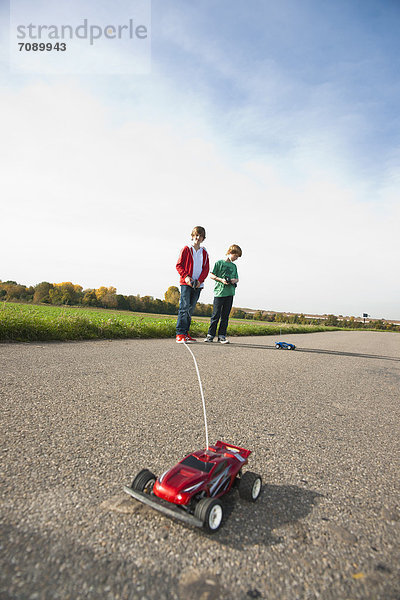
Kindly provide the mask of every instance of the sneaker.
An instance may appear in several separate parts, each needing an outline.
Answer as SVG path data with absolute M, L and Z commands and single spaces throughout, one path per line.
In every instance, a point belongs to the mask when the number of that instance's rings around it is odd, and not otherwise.
M 218 342 L 221 342 L 219 343 L 225 344 L 229 343 L 229 340 L 224 336 L 219 336 L 218 338 Z
M 186 336 L 186 342 L 190 342 L 189 343 L 193 342 L 197 342 L 197 340 L 191 337 L 189 333 L 187 333 Z
M 185 343 L 186 339 L 186 336 L 183 334 L 179 334 L 177 335 L 176 336 L 176 343 Z
M 204 340 L 204 342 L 213 342 L 213 338 L 214 339 L 211 335 L 207 334 L 207 336 Z

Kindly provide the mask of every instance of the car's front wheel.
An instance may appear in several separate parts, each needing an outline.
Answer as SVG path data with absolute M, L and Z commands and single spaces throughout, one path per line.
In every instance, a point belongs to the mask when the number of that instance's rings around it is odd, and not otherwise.
M 131 486 L 134 490 L 143 492 L 150 493 L 156 480 L 156 476 L 151 472 L 147 469 L 144 469 L 138 473 L 134 479 Z
M 248 471 L 243 474 L 243 475 L 240 481 L 239 488 L 239 493 L 240 497 L 251 502 L 255 502 L 258 498 L 261 492 L 262 484 L 262 480 L 260 476 L 252 472 Z
M 223 507 L 220 500 L 211 498 L 202 498 L 197 504 L 195 508 L 194 514 L 196 518 L 203 522 L 203 528 L 209 533 L 215 533 L 221 526 L 223 518 Z

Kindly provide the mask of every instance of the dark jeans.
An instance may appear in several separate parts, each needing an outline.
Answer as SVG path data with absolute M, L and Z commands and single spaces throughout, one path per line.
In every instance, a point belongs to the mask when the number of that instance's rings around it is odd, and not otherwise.
M 201 292 L 201 288 L 197 288 L 195 289 L 186 285 L 181 285 L 181 290 L 179 308 L 176 329 L 176 335 L 189 333 L 192 314 Z
M 213 311 L 208 332 L 208 335 L 215 337 L 217 329 L 218 322 L 220 318 L 220 323 L 218 332 L 218 336 L 226 336 L 227 329 L 229 317 L 233 302 L 233 296 L 228 296 L 224 297 L 214 297 L 213 307 Z

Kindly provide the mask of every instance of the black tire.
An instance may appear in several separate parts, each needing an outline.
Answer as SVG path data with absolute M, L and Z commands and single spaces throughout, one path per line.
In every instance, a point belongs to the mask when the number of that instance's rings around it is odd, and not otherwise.
M 211 498 L 203 498 L 196 505 L 194 513 L 195 517 L 203 522 L 203 528 L 209 533 L 215 533 L 221 526 L 223 518 L 223 506 L 220 500 Z
M 258 498 L 261 492 L 262 480 L 260 476 L 252 472 L 248 471 L 242 475 L 240 480 L 239 489 L 239 493 L 240 497 L 246 500 L 251 502 L 255 502 Z
M 150 493 L 154 484 L 156 480 L 156 476 L 151 472 L 147 469 L 144 469 L 138 473 L 134 479 L 132 483 L 132 489 L 143 492 Z

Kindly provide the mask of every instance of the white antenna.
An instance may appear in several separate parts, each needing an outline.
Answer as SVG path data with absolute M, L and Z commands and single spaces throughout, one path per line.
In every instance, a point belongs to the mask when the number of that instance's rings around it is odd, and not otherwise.
M 185 342 L 184 344 L 192 355 L 194 361 L 197 374 L 199 382 L 203 406 L 204 420 L 205 425 L 206 443 L 206 450 L 209 448 L 207 420 L 205 403 L 202 385 L 200 376 L 199 371 L 195 357 L 193 353 L 190 349 L 188 345 Z

